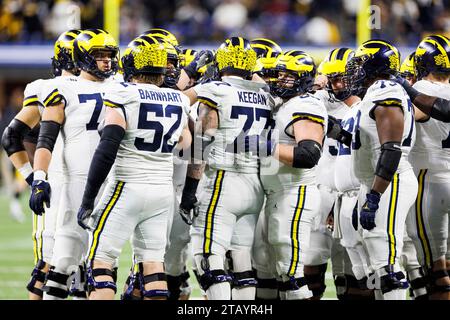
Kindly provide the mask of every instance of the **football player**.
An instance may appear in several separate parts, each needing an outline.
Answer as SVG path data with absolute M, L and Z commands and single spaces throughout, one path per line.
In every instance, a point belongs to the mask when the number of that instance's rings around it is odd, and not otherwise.
M 344 281 L 344 250 L 340 246 L 339 241 L 332 238 L 332 229 L 329 225 L 333 217 L 333 212 L 337 195 L 337 191 L 334 179 L 335 163 L 339 151 L 336 140 L 325 139 L 323 149 L 323 154 L 318 164 L 317 173 L 317 182 L 321 197 L 320 214 L 312 227 L 310 245 L 309 249 L 305 254 L 305 277 L 315 299 L 320 299 L 325 291 L 325 276 L 328 260 L 332 257 L 333 276 L 338 284 L 336 289 L 339 295 L 346 290 L 338 285 Z M 339 120 L 348 112 L 349 108 L 358 98 L 351 95 L 343 86 L 342 76 L 345 70 L 345 64 L 354 54 L 353 50 L 346 48 L 337 48 L 332 50 L 318 68 L 319 74 L 328 78 L 324 90 L 316 91 L 315 96 L 320 99 L 327 109 L 327 115 Z M 351 273 L 351 269 L 347 268 L 347 273 Z
M 223 299 L 228 301 L 231 297 L 230 282 L 233 281 L 233 299 L 254 299 L 256 282 L 251 263 L 251 252 L 256 221 L 262 207 L 264 196 L 258 173 L 259 169 L 258 156 L 250 154 L 244 146 L 246 142 L 258 135 L 269 125 L 271 107 L 268 93 L 263 90 L 264 84 L 250 81 L 256 62 L 256 55 L 248 40 L 240 37 L 233 37 L 228 39 L 218 48 L 215 59 L 222 81 L 212 81 L 187 90 L 192 102 L 199 101 L 199 117 L 196 123 L 194 143 L 194 156 L 199 160 L 208 159 L 208 167 L 203 176 L 203 195 L 200 201 L 199 215 L 193 222 L 191 234 L 193 250 L 202 288 L 206 291 L 208 299 Z M 189 165 L 180 206 L 180 210 L 189 212 L 197 207 L 196 189 L 204 170 L 204 165 L 197 162 Z M 232 262 L 232 275 L 225 273 L 225 255 L 229 249 Z
M 252 251 L 252 263 L 253 267 L 256 271 L 257 286 L 256 293 L 256 299 L 272 300 L 277 299 L 279 295 L 278 290 L 278 279 L 278 274 L 276 270 L 275 259 L 275 255 L 272 248 L 269 243 L 268 234 L 268 215 L 265 214 L 265 206 L 259 216 L 256 227 L 254 243 Z M 251 46 L 257 54 L 257 59 L 254 73 L 261 77 L 268 85 L 278 80 L 278 71 L 276 70 L 277 58 L 282 52 L 281 47 L 272 40 L 263 38 L 251 39 Z M 283 101 L 277 101 L 276 104 L 281 104 Z M 282 100 L 278 97 L 273 98 L 277 100 Z M 273 126 L 273 119 L 271 119 L 272 123 L 271 126 Z M 276 112 L 276 107 L 272 114 Z
M 417 190 L 417 180 L 408 159 L 409 152 L 414 144 L 415 136 L 414 116 L 411 101 L 399 84 L 388 79 L 399 72 L 400 64 L 400 56 L 397 48 L 388 42 L 381 40 L 370 40 L 363 43 L 356 51 L 355 55 L 347 65 L 347 86 L 363 97 L 355 121 L 353 168 L 356 176 L 361 184 L 358 202 L 358 212 L 355 211 L 355 221 L 359 217 L 363 240 L 368 252 L 371 267 L 375 273 L 375 297 L 379 300 L 403 300 L 408 284 L 398 264 L 402 249 L 406 218 L 408 211 L 414 203 Z
M 418 300 L 426 300 L 428 299 L 426 275 L 418 260 L 418 255 L 412 239 L 408 236 L 408 232 L 414 234 L 416 228 L 410 212 L 407 219 L 407 234 L 405 232 L 403 249 L 400 261 L 402 265 L 407 273 L 407 278 L 410 283 L 410 287 L 409 291 L 411 299 Z M 403 62 L 400 68 L 400 76 L 407 80 L 410 86 L 417 82 L 417 78 L 414 64 L 415 52 L 411 52 Z M 415 110 L 415 120 L 420 122 L 422 120 L 416 117 L 422 112 L 419 110 Z
M 411 151 L 410 158 L 419 183 L 419 191 L 416 204 L 410 215 L 414 228 L 410 233 L 415 242 L 420 264 L 425 268 L 429 280 L 428 287 L 430 299 L 450 300 L 450 281 L 448 272 L 450 261 L 446 262 L 448 230 L 448 221 L 450 210 L 450 124 L 433 119 L 416 109 L 417 131 L 416 143 Z M 450 100 L 449 88 L 450 72 L 450 41 L 447 37 L 440 35 L 432 35 L 423 39 L 418 46 L 415 53 L 414 64 L 418 80 L 412 87 L 426 94 Z
M 173 149 L 178 142 L 189 147 L 192 138 L 188 129 L 186 112 L 189 108 L 189 99 L 181 93 L 169 88 L 159 88 L 163 84 L 165 70 L 167 66 L 167 50 L 156 38 L 150 38 L 131 50 L 123 61 L 124 71 L 132 73 L 126 78 L 131 78 L 131 83 L 116 84 L 111 90 L 105 93 L 104 102 L 106 108 L 105 125 L 100 142 L 93 157 L 78 217 L 79 224 L 84 227 L 92 227 L 88 261 L 88 281 L 91 299 L 113 299 L 116 289 L 113 268 L 124 244 L 132 235 L 132 247 L 139 270 L 139 279 L 140 289 L 144 299 L 165 299 L 168 295 L 166 279 L 163 265 L 169 219 L 173 209 L 174 190 L 173 185 Z M 94 210 L 95 198 L 111 169 L 111 174 L 100 201 Z
M 39 132 L 39 123 L 43 109 L 42 85 L 46 80 L 40 79 L 34 81 L 27 85 L 24 94 L 23 108 L 11 122 L 2 137 L 2 144 L 15 167 L 31 186 L 33 180 L 32 159 Z M 35 267 L 32 273 L 32 278 L 27 286 L 30 300 L 41 300 L 43 295 L 42 288 L 52 255 L 57 210 L 62 180 L 61 138 L 59 136 L 54 149 L 55 156 L 49 167 L 48 179 L 55 188 L 51 196 L 51 200 L 55 205 L 40 216 L 35 215 L 33 221 L 33 235 L 35 262 Z M 52 72 L 54 77 L 79 75 L 79 70 L 76 66 L 72 56 L 74 39 L 81 32 L 77 30 L 70 30 L 60 35 L 54 45 L 54 55 L 52 59 Z M 31 156 L 25 151 L 27 142 L 34 145 Z
M 267 215 L 268 241 L 275 255 L 276 271 L 281 280 L 278 286 L 280 298 L 284 300 L 301 299 L 308 299 L 312 297 L 312 293 L 309 289 L 304 275 L 305 253 L 308 249 L 310 242 L 310 235 L 313 221 L 319 213 L 320 194 L 317 188 L 316 171 L 316 166 L 322 154 L 322 144 L 325 136 L 327 124 L 327 113 L 324 105 L 320 100 L 309 93 L 312 89 L 316 72 L 316 67 L 311 56 L 301 50 L 291 50 L 279 56 L 277 62 L 278 80 L 272 84 L 272 92 L 283 100 L 283 104 L 277 109 L 274 115 L 275 128 L 273 132 L 279 135 L 279 143 L 273 147 L 272 157 L 261 160 L 261 178 L 267 199 L 265 215 Z M 268 142 L 267 147 L 272 144 Z
M 41 126 L 34 163 L 34 177 L 30 199 L 30 208 L 38 215 L 44 214 L 44 202 L 47 207 L 58 205 L 51 203 L 51 186 L 48 180 L 48 171 L 57 138 L 61 131 L 63 171 L 64 178 L 61 190 L 51 268 L 47 276 L 44 288 L 44 299 L 63 299 L 67 297 L 68 291 L 67 283 L 70 275 L 77 270 L 83 255 L 87 252 L 88 234 L 76 222 L 76 212 L 81 202 L 81 192 L 86 181 L 90 160 L 99 141 L 98 126 L 103 117 L 102 93 L 108 84 L 105 80 L 116 72 L 118 48 L 115 41 L 109 33 L 99 29 L 92 29 L 81 32 L 75 39 L 73 45 L 73 54 L 76 64 L 81 70 L 80 77 L 62 77 L 44 84 L 42 102 L 45 108 L 42 115 Z

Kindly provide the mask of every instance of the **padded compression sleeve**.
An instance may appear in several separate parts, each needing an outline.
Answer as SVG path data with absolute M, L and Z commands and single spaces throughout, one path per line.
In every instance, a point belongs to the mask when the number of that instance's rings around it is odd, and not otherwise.
M 125 129 L 118 125 L 107 125 L 103 130 L 100 142 L 94 154 L 89 170 L 88 177 L 82 201 L 82 207 L 87 208 L 92 208 L 96 197 L 101 186 L 109 173 L 114 162 L 121 142 L 125 134 Z
M 392 179 L 397 170 L 401 157 L 402 153 L 400 145 L 400 142 L 385 142 L 381 147 L 381 152 L 380 156 L 378 160 L 375 174 L 380 177 L 388 181 L 392 181 Z
M 303 140 L 298 143 L 298 145 L 294 147 L 293 166 L 295 168 L 313 168 L 318 162 L 321 156 L 322 148 L 320 144 L 313 140 Z
M 61 125 L 58 123 L 54 121 L 42 121 L 40 127 L 39 136 L 37 144 L 36 149 L 43 148 L 45 148 L 52 152 L 58 135 L 60 130 Z
M 9 157 L 16 152 L 25 151 L 25 148 L 23 142 L 25 134 L 26 136 L 30 132 L 31 128 L 23 122 L 17 119 L 13 119 L 10 123 L 8 127 L 4 131 L 2 137 L 2 145 L 6 152 Z

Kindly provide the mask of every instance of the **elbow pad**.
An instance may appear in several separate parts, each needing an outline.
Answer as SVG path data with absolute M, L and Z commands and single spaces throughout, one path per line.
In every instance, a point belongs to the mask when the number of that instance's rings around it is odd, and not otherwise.
M 24 141 L 27 142 L 31 143 L 36 145 L 38 141 L 39 133 L 40 129 L 40 125 L 38 123 L 36 126 L 29 131 L 27 135 L 24 136 Z
M 401 157 L 402 153 L 400 145 L 400 142 L 385 142 L 381 147 L 381 152 L 380 156 L 378 160 L 375 174 L 380 177 L 388 181 L 392 181 L 392 179 L 397 170 Z
M 298 145 L 294 147 L 293 166 L 295 168 L 308 168 L 306 169 L 312 168 L 317 164 L 321 156 L 322 148 L 320 144 L 313 140 L 303 140 L 298 143 Z
M 2 137 L 2 145 L 6 152 L 9 157 L 16 152 L 25 151 L 25 148 L 23 142 L 25 136 L 30 132 L 31 128 L 23 122 L 17 119 L 13 119 L 9 125 L 4 131 Z
M 61 125 L 58 123 L 54 121 L 42 121 L 40 127 L 39 136 L 37 144 L 36 149 L 43 148 L 45 148 L 52 152 L 57 138 L 60 130 Z
M 434 102 L 430 113 L 430 116 L 435 119 L 441 121 L 448 123 L 450 122 L 450 101 L 441 98 L 437 98 Z

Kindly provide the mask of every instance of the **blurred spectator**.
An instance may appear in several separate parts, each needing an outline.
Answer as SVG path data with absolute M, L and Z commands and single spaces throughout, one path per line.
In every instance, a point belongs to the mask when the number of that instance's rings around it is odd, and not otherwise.
M 356 18 L 361 2 L 354 0 L 164 0 L 121 0 L 120 30 L 122 43 L 127 42 L 142 32 L 152 27 L 160 27 L 168 29 L 180 37 L 180 41 L 189 43 L 219 41 L 230 35 L 242 35 L 249 38 L 256 37 L 267 37 L 281 43 L 294 44 L 345 45 L 354 46 L 356 35 Z M 102 28 L 104 20 L 103 13 L 104 0 L 0 0 L 0 42 L 32 42 L 44 40 L 51 42 L 62 32 L 71 28 Z M 372 5 L 378 6 L 381 16 L 381 28 L 372 30 L 373 37 L 380 37 L 400 45 L 411 45 L 419 42 L 422 37 L 431 33 L 450 34 L 450 0 L 372 0 Z

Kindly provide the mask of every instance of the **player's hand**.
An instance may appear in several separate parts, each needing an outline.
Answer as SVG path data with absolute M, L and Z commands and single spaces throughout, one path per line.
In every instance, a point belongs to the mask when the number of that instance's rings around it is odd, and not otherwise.
M 327 133 L 327 137 L 338 141 L 345 145 L 350 147 L 352 140 L 352 134 L 349 132 L 343 129 L 340 120 L 339 120 L 334 117 L 330 115 L 328 117 Z
M 376 212 L 379 207 L 379 203 L 381 196 L 381 194 L 375 191 L 371 190 L 370 193 L 366 194 L 366 201 L 363 206 L 360 213 L 360 221 L 362 228 L 370 231 L 376 226 L 375 222 Z
M 313 87 L 313 91 L 320 90 L 324 89 L 328 82 L 328 77 L 324 75 L 320 74 L 321 75 L 316 76 Z
M 29 205 L 32 211 L 37 215 L 41 215 L 45 212 L 44 207 L 44 203 L 48 209 L 50 206 L 50 202 L 51 190 L 50 186 L 48 182 L 44 180 L 34 180 L 31 185 L 31 193 L 29 201 Z
M 84 229 L 89 229 L 88 222 L 91 215 L 93 211 L 93 207 L 86 207 L 82 205 L 79 209 L 77 215 L 77 220 L 79 225 Z
M 183 220 L 186 224 L 191 225 L 196 217 L 198 216 L 199 212 L 199 208 L 200 204 L 195 195 L 196 194 L 190 195 L 183 193 L 183 194 L 179 208 L 178 212 Z
M 192 62 L 184 68 L 185 71 L 189 77 L 197 80 L 199 76 L 199 71 L 200 69 L 214 60 L 214 53 L 210 50 L 201 50 L 196 56 Z

